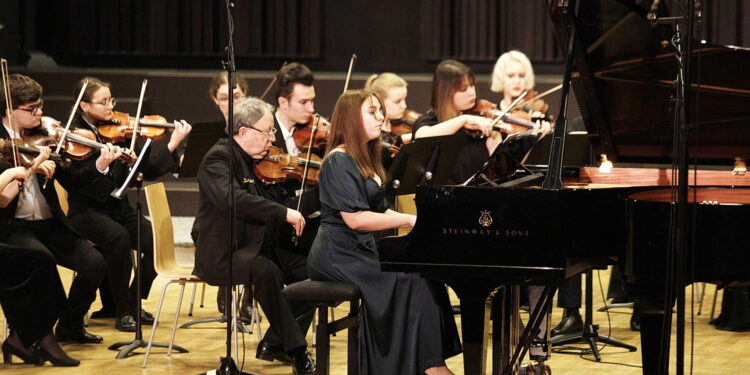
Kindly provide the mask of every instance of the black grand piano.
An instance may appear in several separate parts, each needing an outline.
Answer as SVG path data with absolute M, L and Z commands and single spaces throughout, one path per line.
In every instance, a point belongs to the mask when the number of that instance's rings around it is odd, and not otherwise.
M 668 42 L 673 34 L 672 25 L 651 26 L 645 17 L 651 1 L 613 0 L 588 0 L 581 6 L 575 22 L 577 30 L 574 42 L 572 84 L 595 154 L 606 154 L 616 165 L 609 173 L 592 166 L 565 170 L 563 189 L 542 189 L 538 179 L 508 187 L 430 185 L 431 179 L 416 189 L 417 224 L 407 236 L 385 238 L 379 243 L 382 270 L 416 272 L 443 280 L 455 290 L 461 302 L 465 374 L 484 374 L 487 297 L 501 285 L 521 282 L 554 283 L 591 266 L 617 258 L 622 265 L 631 291 L 643 307 L 642 336 L 644 374 L 662 374 L 666 369 L 658 367 L 658 339 L 661 335 L 667 254 L 670 209 L 674 206 L 670 186 L 676 183 L 676 176 L 668 166 L 672 161 L 674 105 L 674 82 L 677 72 L 673 49 Z M 699 187 L 691 190 L 690 210 L 696 226 L 691 228 L 693 256 L 688 259 L 688 281 L 730 281 L 750 277 L 750 249 L 729 233 L 750 221 L 750 175 L 733 174 L 732 160 L 750 156 L 750 76 L 743 72 L 750 63 L 750 50 L 707 43 L 695 44 L 694 57 L 701 60 L 701 70 L 694 69 L 692 104 L 691 121 L 697 128 L 689 154 L 701 167 L 690 172 L 690 182 Z M 570 32 L 550 4 L 557 39 L 564 47 Z M 659 14 L 670 13 L 664 2 Z

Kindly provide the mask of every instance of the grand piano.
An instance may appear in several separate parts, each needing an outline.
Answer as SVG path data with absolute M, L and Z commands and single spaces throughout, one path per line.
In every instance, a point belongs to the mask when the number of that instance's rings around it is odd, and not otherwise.
M 489 297 L 503 285 L 529 283 L 552 285 L 591 266 L 616 260 L 622 265 L 631 292 L 644 309 L 642 321 L 643 374 L 663 374 L 667 370 L 658 362 L 663 346 L 657 344 L 665 329 L 661 319 L 672 304 L 663 302 L 669 234 L 674 225 L 669 221 L 677 175 L 672 169 L 674 122 L 674 81 L 677 71 L 673 48 L 668 43 L 674 32 L 671 25 L 652 26 L 645 18 L 651 1 L 613 0 L 587 0 L 575 17 L 572 84 L 594 153 L 607 155 L 615 167 L 607 172 L 595 167 L 565 168 L 563 189 L 543 189 L 538 178 L 525 176 L 499 186 L 452 186 L 433 184 L 438 178 L 421 179 L 424 183 L 416 188 L 417 223 L 408 235 L 380 240 L 380 257 L 383 270 L 413 272 L 444 281 L 454 289 L 461 301 L 465 374 L 484 374 Z M 701 69 L 693 69 L 690 122 L 693 126 L 690 150 L 691 161 L 700 167 L 690 170 L 689 182 L 697 187 L 690 189 L 691 237 L 687 282 L 738 280 L 750 276 L 750 251 L 731 232 L 750 221 L 750 175 L 733 169 L 733 160 L 750 156 L 750 76 L 743 72 L 750 63 L 750 51 L 743 48 L 696 42 L 693 55 Z M 565 46 L 571 33 L 550 0 L 550 14 L 560 46 Z M 661 4 L 659 16 L 675 13 L 665 2 Z

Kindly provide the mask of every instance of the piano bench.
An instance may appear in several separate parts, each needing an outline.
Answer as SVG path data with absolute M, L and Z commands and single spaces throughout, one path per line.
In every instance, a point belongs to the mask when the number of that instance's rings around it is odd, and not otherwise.
M 354 285 L 336 282 L 304 280 L 289 285 L 282 290 L 282 295 L 288 300 L 304 301 L 314 303 L 318 311 L 318 319 L 315 336 L 316 342 L 316 363 L 318 375 L 328 375 L 330 368 L 330 335 L 348 328 L 347 361 L 347 373 L 351 375 L 357 374 L 357 348 L 358 342 L 357 337 L 358 319 L 357 321 L 361 297 L 359 289 Z M 348 300 L 350 304 L 350 310 L 348 315 L 340 319 L 328 323 L 328 310 Z

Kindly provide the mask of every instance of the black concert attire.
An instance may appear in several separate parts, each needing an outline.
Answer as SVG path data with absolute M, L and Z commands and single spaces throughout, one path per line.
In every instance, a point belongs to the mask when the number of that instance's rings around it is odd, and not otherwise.
M 95 297 L 96 290 L 105 276 L 106 266 L 102 255 L 90 245 L 77 233 L 61 209 L 53 182 L 57 180 L 64 184 L 90 180 L 98 172 L 94 169 L 83 169 L 75 171 L 68 168 L 57 167 L 52 179 L 44 186 L 44 177 L 36 173 L 26 184 L 23 191 L 5 208 L 0 209 L 0 242 L 32 251 L 44 253 L 36 257 L 51 257 L 60 265 L 77 273 L 69 290 L 68 305 L 60 318 L 60 326 L 70 331 L 82 331 L 84 317 Z M 5 126 L 0 126 L 0 138 L 9 139 L 9 134 Z M 0 166 L 0 173 L 9 168 L 6 163 Z M 34 211 L 33 216 L 26 215 L 30 211 Z
M 442 365 L 444 360 L 461 352 L 461 345 L 445 287 L 441 284 L 434 284 L 413 273 L 384 272 L 380 270 L 378 250 L 372 232 L 350 229 L 343 219 L 340 212 L 374 211 L 383 213 L 386 209 L 383 187 L 378 185 L 374 179 L 363 179 L 351 155 L 340 152 L 332 152 L 324 161 L 320 176 L 320 197 L 322 205 L 322 224 L 314 243 L 308 261 L 310 277 L 314 280 L 329 280 L 353 284 L 360 289 L 364 300 L 358 332 L 358 358 L 359 374 L 410 374 L 423 373 L 428 368 Z
M 234 179 L 231 183 L 234 190 L 236 214 L 236 236 L 237 248 L 233 254 L 233 281 L 234 285 L 253 284 L 255 296 L 271 325 L 262 341 L 291 354 L 306 350 L 305 336 L 313 317 L 314 305 L 298 301 L 288 301 L 280 295 L 284 285 L 307 279 L 306 264 L 306 255 L 291 251 L 281 246 L 281 241 L 278 237 L 282 227 L 286 226 L 287 204 L 294 206 L 294 200 L 290 201 L 285 190 L 276 184 L 266 184 L 256 177 L 252 167 L 256 161 L 249 156 L 235 143 L 234 148 Z M 198 172 L 199 194 L 199 211 L 196 220 L 200 229 L 197 242 L 194 274 L 211 285 L 226 286 L 227 280 L 230 221 L 228 216 L 229 200 L 229 146 L 227 138 L 221 138 L 204 157 Z M 308 193 L 304 195 L 303 207 L 307 206 Z
M 476 173 L 477 171 L 487 160 L 491 156 L 486 147 L 486 138 L 482 137 L 472 136 L 467 133 L 468 143 L 459 153 L 451 178 L 452 183 L 459 184 L 464 182 Z M 510 145 L 510 153 L 513 158 L 519 162 L 523 159 L 539 138 L 539 137 L 530 136 L 521 138 Z M 416 134 L 417 130 L 423 126 L 431 126 L 439 123 L 437 116 L 434 112 L 430 111 L 415 121 L 413 128 L 413 134 Z M 413 138 L 415 142 L 419 140 L 418 138 Z
M 0 302 L 14 335 L 18 336 L 24 346 L 28 348 L 51 332 L 55 323 L 67 308 L 66 296 L 57 269 L 54 256 L 49 252 L 40 251 L 13 246 L 0 243 Z
M 746 285 L 727 285 L 724 288 L 720 315 L 713 322 L 718 330 L 735 331 L 746 331 L 750 330 L 750 286 Z
M 468 142 L 466 146 L 461 150 L 456 162 L 451 179 L 452 183 L 462 183 L 472 176 L 479 168 L 490 156 L 485 143 L 485 138 L 475 137 L 467 134 Z M 413 131 L 415 135 L 418 129 L 424 126 L 431 126 L 439 123 L 436 113 L 430 111 L 417 119 L 413 126 Z M 418 142 L 418 138 L 414 137 L 412 141 Z
M 133 263 L 131 252 L 136 247 L 138 222 L 136 211 L 129 203 L 127 197 L 120 199 L 110 196 L 112 192 L 123 184 L 129 172 L 129 166 L 120 160 L 113 161 L 104 173 L 97 170 L 95 164 L 99 154 L 98 150 L 89 158 L 79 161 L 72 161 L 71 170 L 96 169 L 96 176 L 88 181 L 62 185 L 68 192 L 69 211 L 68 215 L 73 226 L 81 235 L 95 244 L 103 253 L 106 258 L 109 287 L 115 302 L 118 318 L 134 313 L 136 281 L 128 289 Z M 177 160 L 168 150 L 165 142 L 154 142 L 142 163 L 140 171 L 144 174 L 145 179 L 153 179 L 176 168 Z M 153 237 L 150 221 L 141 216 L 141 235 L 140 248 L 143 254 L 141 263 L 142 267 L 141 297 L 146 300 L 156 275 L 153 262 Z M 82 128 L 94 131 L 98 142 L 105 143 L 98 135 L 94 126 L 86 122 L 79 113 L 74 119 L 70 129 Z M 137 141 L 136 153 L 139 153 L 143 142 Z
M 284 247 L 304 254 L 308 254 L 317 233 L 320 223 L 319 217 L 310 218 L 306 216 L 306 224 L 302 234 L 295 245 L 290 241 L 282 244 Z M 283 132 L 276 113 L 274 115 L 274 126 L 277 130 L 275 139 L 272 145 L 283 150 L 283 152 L 289 154 L 289 150 L 285 141 Z M 287 193 L 289 197 L 293 197 L 297 195 L 297 191 L 301 188 L 301 182 L 294 179 L 289 179 L 279 184 Z M 281 240 L 288 240 L 292 238 L 292 231 L 291 226 L 282 227 Z M 318 200 L 310 201 L 309 211 L 312 212 L 320 211 L 320 204 Z M 305 190 L 311 195 L 317 197 L 318 195 L 318 187 L 308 185 Z M 305 157 L 306 152 L 300 152 L 299 157 Z

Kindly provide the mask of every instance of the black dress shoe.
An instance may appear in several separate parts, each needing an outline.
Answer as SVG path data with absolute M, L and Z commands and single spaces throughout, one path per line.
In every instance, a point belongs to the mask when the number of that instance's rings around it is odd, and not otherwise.
M 142 309 L 141 312 L 141 320 L 142 324 L 152 325 L 154 322 L 154 318 L 153 314 Z
M 55 366 L 71 367 L 80 365 L 80 361 L 72 358 L 66 355 L 60 358 L 55 357 L 51 354 L 45 349 L 38 344 L 35 344 L 32 349 L 33 353 L 37 358 L 37 366 L 41 366 L 45 361 L 49 361 Z
M 633 313 L 631 316 L 630 323 L 630 330 L 638 332 L 641 328 L 640 319 L 640 314 Z
M 99 343 L 103 342 L 102 336 L 92 334 L 86 331 L 83 327 L 75 329 L 71 329 L 64 326 L 58 325 L 56 329 L 55 336 L 57 340 L 62 342 L 67 341 L 73 341 L 79 343 Z
M 279 345 L 275 346 L 271 345 L 267 342 L 265 340 L 261 340 L 258 345 L 256 353 L 256 358 L 263 360 L 273 362 L 271 361 L 277 360 L 285 364 L 290 365 L 294 365 L 295 361 L 284 351 L 282 346 Z
M 316 368 L 315 363 L 312 358 L 308 351 L 304 351 L 304 352 L 298 355 L 294 358 L 293 373 L 296 375 L 316 375 Z
M 583 322 L 580 315 L 566 315 L 560 322 L 556 327 L 552 329 L 550 333 L 552 337 L 560 335 L 566 335 L 571 334 L 582 333 L 583 329 Z
M 136 326 L 136 321 L 133 315 L 127 314 L 116 319 L 115 322 L 116 329 L 123 332 L 135 332 L 137 327 Z
M 15 356 L 21 359 L 24 363 L 29 364 L 37 364 L 37 357 L 33 355 L 33 352 L 27 352 L 16 347 L 17 346 L 11 345 L 7 340 L 3 342 L 1 349 L 3 357 L 3 362 L 6 364 L 12 364 L 12 356 Z
M 113 310 L 103 308 L 98 311 L 91 313 L 90 317 L 93 319 L 98 319 L 115 318 L 117 313 Z

